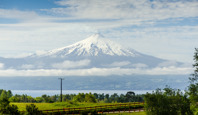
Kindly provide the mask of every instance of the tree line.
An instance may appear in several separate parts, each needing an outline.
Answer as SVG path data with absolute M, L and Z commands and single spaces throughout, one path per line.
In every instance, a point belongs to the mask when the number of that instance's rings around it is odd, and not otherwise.
M 115 93 L 111 95 L 102 93 L 103 94 L 93 93 L 88 93 L 70 94 L 63 94 L 62 97 L 62 101 L 65 102 L 70 101 L 81 102 L 98 103 L 96 102 L 108 103 L 112 103 L 119 102 L 117 103 L 135 102 L 143 102 L 143 95 L 136 95 L 134 92 L 130 91 L 125 94 L 121 94 L 119 95 L 116 93 Z M 43 103 L 41 102 L 47 103 L 60 102 L 60 95 L 54 95 L 50 96 L 45 94 L 40 97 L 35 97 L 35 98 L 31 96 L 24 94 L 21 95 L 17 94 L 13 95 L 11 91 L 11 90 L 6 91 L 1 89 L 0 91 L 0 95 L 4 92 L 10 102 L 24 102 L 39 103 Z

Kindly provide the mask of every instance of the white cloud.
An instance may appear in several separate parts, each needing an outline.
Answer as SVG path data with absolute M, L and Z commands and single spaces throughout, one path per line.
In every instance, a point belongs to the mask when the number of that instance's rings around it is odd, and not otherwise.
M 113 67 L 120 67 L 129 65 L 131 63 L 128 61 L 124 61 L 120 62 L 114 62 L 111 64 L 110 64 L 106 66 Z
M 33 11 L 22 11 L 14 9 L 0 9 L 0 18 L 7 18 L 16 19 L 31 20 L 36 18 L 39 17 L 38 14 Z
M 35 66 L 30 64 L 25 64 L 23 65 L 19 68 L 26 69 L 31 69 L 35 68 Z
M 132 64 L 132 67 L 139 68 L 145 68 L 149 66 L 147 65 L 142 63 L 138 63 L 136 64 Z
M 0 69 L 3 69 L 4 68 L 4 64 L 2 63 L 0 63 Z
M 34 53 L 37 55 L 42 55 L 47 53 L 47 51 L 42 50 L 38 50 Z
M 113 38 L 117 38 L 113 40 L 121 43 L 121 45 L 129 47 L 146 54 L 158 57 L 164 59 L 174 60 L 183 62 L 187 62 L 192 63 L 193 61 L 193 56 L 194 48 L 198 46 L 198 40 L 196 36 L 198 36 L 198 26 L 171 26 L 167 27 L 147 27 L 138 29 L 138 28 L 131 29 L 127 30 L 121 30 L 123 29 L 117 30 L 113 30 L 108 33 L 111 33 L 106 35 Z
M 158 63 L 158 67 L 166 67 L 175 66 L 176 67 L 177 66 L 177 62 L 175 61 L 166 61 L 164 62 L 163 62 L 159 64 Z
M 57 63 L 53 64 L 52 65 L 53 68 L 62 69 L 77 68 L 81 67 L 85 67 L 89 65 L 90 64 L 90 60 L 86 60 L 74 61 L 65 60 L 65 61 L 61 63 Z
M 69 69 L 71 70 L 64 69 L 66 70 L 58 69 L 46 69 L 28 70 L 13 70 L 15 69 L 0 70 L 0 76 L 13 76 L 11 77 L 24 76 L 28 77 L 37 76 L 103 76 L 118 75 L 122 76 L 123 75 L 160 75 L 187 75 L 192 73 L 193 72 L 193 68 L 183 68 L 169 67 L 165 67 L 163 68 L 144 69 L 131 69 L 113 68 L 99 68 L 81 69 Z
M 122 61 L 120 62 L 114 62 L 111 64 L 106 65 L 106 67 L 111 67 L 111 68 L 115 67 L 113 68 L 118 67 L 129 66 L 137 69 L 138 68 L 144 68 L 149 67 L 147 65 L 142 63 L 132 64 L 128 61 Z
M 159 67 L 149 70 L 146 71 L 147 74 L 156 75 L 165 75 L 169 74 L 172 75 L 170 74 L 176 75 L 180 75 L 184 74 L 188 75 L 189 73 L 189 75 L 193 72 L 193 68 L 186 68 L 172 67 L 164 67 L 162 68 Z
M 151 20 L 155 20 L 179 17 L 193 17 L 198 16 L 197 12 L 198 10 L 198 2 L 196 1 L 179 1 L 175 2 L 161 1 L 154 1 L 152 2 L 148 0 L 113 0 L 115 1 L 109 0 L 102 1 L 94 0 L 63 0 L 55 2 L 59 5 L 61 5 L 64 7 L 60 8 L 53 8 L 49 10 L 45 10 L 56 14 L 65 15 L 71 17 L 69 18 L 86 19 L 132 19 Z

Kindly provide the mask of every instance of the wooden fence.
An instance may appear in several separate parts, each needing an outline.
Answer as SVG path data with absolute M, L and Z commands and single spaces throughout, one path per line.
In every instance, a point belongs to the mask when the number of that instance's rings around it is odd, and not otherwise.
M 45 114 L 58 114 L 60 115 L 65 114 L 63 115 L 68 114 L 74 115 L 74 114 L 91 113 L 97 113 L 101 114 L 114 113 L 131 112 L 137 112 L 144 111 L 144 103 L 135 102 L 135 103 L 116 104 L 106 105 L 96 106 L 90 107 L 86 107 L 70 108 L 56 109 L 46 110 L 42 110 L 42 113 Z

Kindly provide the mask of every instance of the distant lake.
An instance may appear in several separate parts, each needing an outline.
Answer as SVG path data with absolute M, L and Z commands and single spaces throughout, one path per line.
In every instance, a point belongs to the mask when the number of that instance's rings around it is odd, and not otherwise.
M 126 94 L 128 91 L 132 91 L 136 93 L 134 94 L 146 94 L 147 92 L 150 93 L 154 90 L 63 90 L 63 92 L 62 90 L 63 94 L 71 94 L 86 93 L 90 93 L 88 92 L 102 94 L 102 93 L 106 94 L 110 94 L 111 95 L 115 93 L 120 94 L 118 95 L 122 94 Z M 44 94 L 50 95 L 51 97 L 51 95 L 60 94 L 60 90 L 11 90 L 14 96 L 16 94 L 23 95 L 21 94 L 26 94 L 33 97 L 38 97 L 43 95 Z

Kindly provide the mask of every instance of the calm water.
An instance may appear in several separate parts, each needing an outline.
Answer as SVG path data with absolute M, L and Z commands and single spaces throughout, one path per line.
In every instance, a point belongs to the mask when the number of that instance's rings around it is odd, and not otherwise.
M 42 96 L 44 94 L 51 95 L 60 94 L 60 90 L 12 90 L 12 92 L 14 95 L 17 94 L 26 94 L 31 96 L 34 97 Z M 72 94 L 85 93 L 89 93 L 89 92 L 93 93 L 97 93 L 102 94 L 102 93 L 106 94 L 110 94 L 110 95 L 115 93 L 120 94 L 125 94 L 129 91 L 131 91 L 129 90 L 63 90 L 63 94 Z M 151 93 L 152 91 L 153 90 L 130 90 L 134 92 L 136 93 L 134 94 L 144 94 L 148 92 Z

